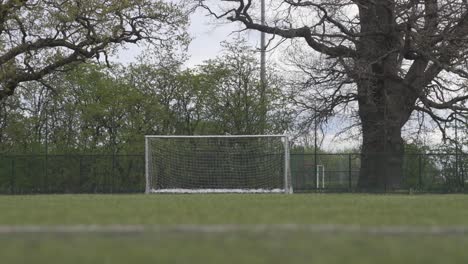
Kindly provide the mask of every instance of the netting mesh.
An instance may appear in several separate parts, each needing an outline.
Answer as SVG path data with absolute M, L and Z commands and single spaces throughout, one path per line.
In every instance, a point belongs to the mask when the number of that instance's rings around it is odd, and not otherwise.
M 147 185 L 147 191 L 152 192 L 282 192 L 286 190 L 285 178 L 286 164 L 285 159 L 286 151 L 284 142 L 285 137 L 274 137 L 147 137 Z

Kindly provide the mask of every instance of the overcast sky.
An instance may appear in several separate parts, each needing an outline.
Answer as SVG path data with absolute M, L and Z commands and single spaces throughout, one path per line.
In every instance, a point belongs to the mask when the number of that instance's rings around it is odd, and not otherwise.
M 237 31 L 241 28 L 239 24 L 221 22 L 207 16 L 205 10 L 200 10 L 191 15 L 191 23 L 189 29 L 189 33 L 192 39 L 188 52 L 190 57 L 186 64 L 187 68 L 201 64 L 203 61 L 214 58 L 220 53 L 222 49 L 220 44 L 224 41 L 233 39 Z M 128 63 L 135 62 L 138 55 L 142 50 L 141 48 L 136 45 L 129 45 L 120 50 L 114 60 L 123 63 Z M 259 39 L 260 34 L 257 32 L 247 32 L 243 34 L 254 47 L 259 47 L 260 40 Z
M 221 49 L 220 42 L 231 39 L 233 36 L 233 32 L 239 29 L 238 25 L 231 23 L 222 23 L 206 16 L 202 10 L 200 10 L 191 16 L 191 25 L 189 29 L 189 32 L 193 39 L 189 47 L 189 52 L 190 58 L 186 66 L 194 66 L 199 64 L 208 59 L 216 57 L 216 55 L 220 53 Z

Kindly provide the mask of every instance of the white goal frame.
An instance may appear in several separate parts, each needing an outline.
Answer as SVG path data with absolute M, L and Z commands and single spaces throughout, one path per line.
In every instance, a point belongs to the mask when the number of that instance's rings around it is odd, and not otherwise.
M 145 192 L 146 194 L 155 193 L 281 193 L 292 194 L 293 192 L 291 175 L 290 162 L 289 135 L 145 135 L 145 171 L 146 185 Z M 195 189 L 168 189 L 156 190 L 152 188 L 152 178 L 150 174 L 150 163 L 151 155 L 149 145 L 150 138 L 218 138 L 282 138 L 282 141 L 284 149 L 284 189 L 273 189 L 269 190 L 265 189 Z
M 316 189 L 325 189 L 325 167 L 323 164 L 320 164 L 316 165 Z M 320 171 L 322 172 L 320 175 Z M 321 177 L 321 182 L 320 180 Z

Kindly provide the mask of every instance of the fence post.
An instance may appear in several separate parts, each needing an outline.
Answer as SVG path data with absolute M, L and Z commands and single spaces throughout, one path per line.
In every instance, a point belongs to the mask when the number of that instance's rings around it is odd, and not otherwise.
M 47 193 L 51 192 L 49 191 L 48 178 L 48 155 L 46 151 L 45 156 L 45 165 L 44 163 L 45 170 L 44 177 L 44 181 L 43 182 L 44 186 L 43 190 L 44 189 L 46 193 Z
M 83 193 L 82 182 L 82 155 L 80 154 L 78 154 L 79 162 L 79 171 L 78 178 L 79 176 L 78 181 L 79 188 L 78 192 L 80 193 Z
M 15 194 L 15 157 L 13 156 L 11 156 L 11 180 L 10 184 L 11 194 Z
M 111 180 L 110 189 L 110 193 L 113 193 L 114 186 L 115 170 L 115 160 L 116 158 L 115 151 L 112 156 L 112 167 Z
M 353 154 L 349 153 L 348 156 L 348 177 L 349 191 L 353 190 L 352 189 L 352 164 L 351 160 L 352 162 L 351 155 Z
M 465 157 L 466 157 L 463 153 L 462 155 L 462 163 L 461 170 L 462 168 L 461 173 L 462 187 L 463 191 L 465 187 L 465 166 L 464 168 L 465 161 Z
M 384 192 L 387 193 L 388 175 L 388 164 L 384 161 L 387 160 L 387 152 L 383 152 L 385 153 L 379 153 L 378 157 L 379 161 L 378 164 L 383 164 L 384 172 Z
M 455 157 L 455 172 L 457 181 L 460 181 L 459 167 L 458 160 L 458 146 L 456 146 Z
M 422 154 L 419 154 L 418 159 L 418 181 L 419 189 L 422 190 Z

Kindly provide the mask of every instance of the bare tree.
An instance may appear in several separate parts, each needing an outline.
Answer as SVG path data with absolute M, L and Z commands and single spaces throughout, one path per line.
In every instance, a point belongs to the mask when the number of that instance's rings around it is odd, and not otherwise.
M 219 8 L 204 1 L 198 1 L 199 5 L 205 8 L 214 16 L 243 24 L 246 28 L 264 32 L 287 39 L 300 39 L 304 45 L 323 57 L 321 62 L 304 69 L 309 71 L 312 85 L 319 85 L 324 90 L 321 97 L 315 97 L 314 105 L 319 105 L 321 112 L 332 114 L 336 108 L 351 102 L 356 102 L 362 131 L 362 155 L 359 185 L 362 189 L 401 188 L 403 181 L 402 170 L 404 147 L 401 131 L 412 115 L 419 112 L 432 118 L 445 136 L 445 125 L 468 111 L 465 104 L 468 97 L 464 86 L 467 76 L 468 38 L 468 3 L 464 0 L 289 0 L 271 2 L 272 18 L 263 26 L 250 0 L 227 0 Z
M 187 23 L 187 17 L 180 5 L 173 4 L 159 0 L 140 0 L 128 1 L 98 0 L 94 1 L 84 0 L 5 0 L 0 2 L 0 100 L 14 93 L 15 88 L 22 82 L 38 80 L 68 65 L 104 55 L 106 62 L 108 53 L 113 51 L 116 45 L 127 43 L 136 43 L 144 40 L 156 45 L 172 45 L 171 41 L 178 41 L 184 38 L 184 28 Z

